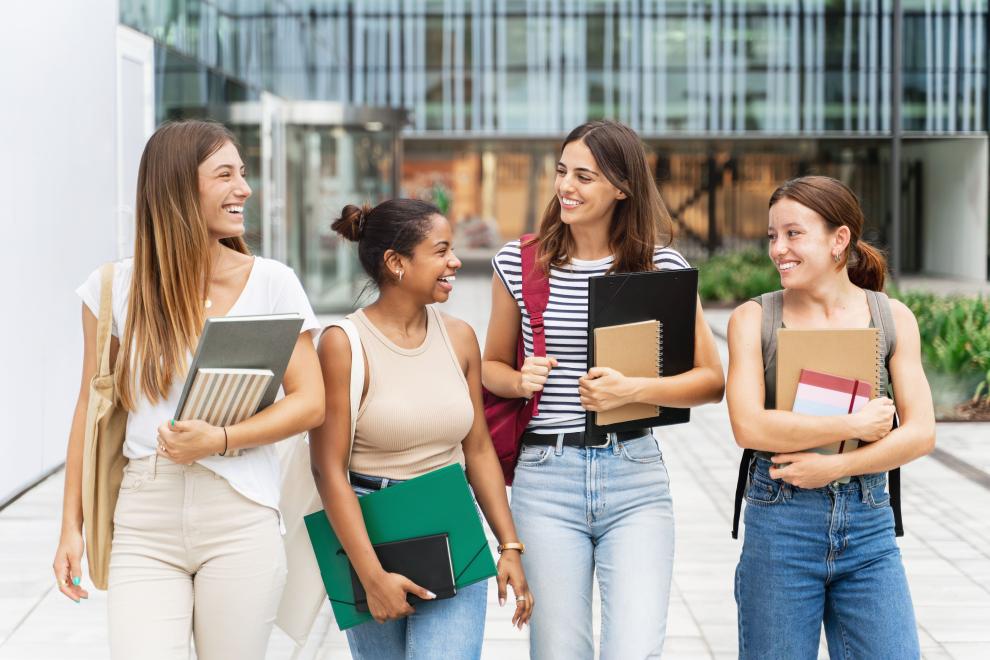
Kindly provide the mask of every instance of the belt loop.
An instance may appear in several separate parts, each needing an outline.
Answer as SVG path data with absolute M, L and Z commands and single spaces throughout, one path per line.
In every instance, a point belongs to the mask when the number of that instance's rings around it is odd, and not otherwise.
M 152 457 L 152 475 L 150 479 L 155 480 L 157 476 L 157 470 L 158 454 L 156 449 L 155 453 Z
M 858 476 L 854 478 L 856 478 L 859 483 L 861 492 L 861 499 L 864 503 L 869 501 L 869 489 L 865 476 Z
M 556 456 L 561 456 L 563 452 L 564 433 L 558 433 L 556 442 L 555 453 Z
M 620 452 L 619 442 L 617 437 L 617 433 L 607 433 L 606 435 L 612 445 L 612 451 L 613 455 L 618 456 Z
M 389 478 L 385 477 L 381 478 L 380 489 L 384 490 L 387 488 L 389 484 Z

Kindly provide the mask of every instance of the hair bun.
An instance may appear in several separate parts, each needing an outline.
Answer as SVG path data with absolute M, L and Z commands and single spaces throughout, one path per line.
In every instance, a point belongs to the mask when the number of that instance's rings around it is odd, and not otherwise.
M 342 209 L 340 217 L 332 223 L 331 228 L 338 234 L 346 239 L 354 242 L 359 241 L 364 231 L 364 226 L 371 209 L 368 205 L 357 206 L 352 204 L 348 204 Z

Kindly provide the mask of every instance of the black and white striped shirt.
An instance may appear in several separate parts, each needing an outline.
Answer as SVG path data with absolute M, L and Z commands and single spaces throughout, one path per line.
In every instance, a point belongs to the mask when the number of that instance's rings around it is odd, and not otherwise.
M 600 260 L 571 260 L 568 268 L 550 267 L 550 296 L 544 319 L 547 354 L 558 359 L 558 366 L 552 369 L 540 399 L 539 412 L 529 423 L 528 431 L 546 434 L 584 430 L 586 412 L 579 402 L 578 379 L 587 373 L 588 277 L 605 275 L 615 259 L 611 256 Z M 495 256 L 492 263 L 495 271 L 521 310 L 525 355 L 533 355 L 532 333 L 529 316 L 524 305 L 521 287 L 521 258 L 519 241 L 515 240 L 505 245 Z M 691 267 L 681 254 L 671 248 L 656 248 L 653 261 L 657 269 L 678 269 Z

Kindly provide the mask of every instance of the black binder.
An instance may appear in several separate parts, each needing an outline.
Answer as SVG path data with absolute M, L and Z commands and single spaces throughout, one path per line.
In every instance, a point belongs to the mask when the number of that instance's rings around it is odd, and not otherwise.
M 453 571 L 450 555 L 448 534 L 444 533 L 372 545 L 385 571 L 402 575 L 434 593 L 438 599 L 451 598 L 456 594 Z M 354 594 L 355 608 L 361 612 L 369 612 L 365 589 L 351 565 L 351 576 Z M 412 594 L 407 594 L 407 601 L 412 605 L 421 602 L 420 598 Z
M 594 328 L 653 320 L 661 321 L 662 325 L 660 372 L 663 377 L 687 372 L 694 367 L 695 321 L 697 306 L 698 270 L 690 268 L 597 276 L 589 279 L 588 354 L 588 367 L 594 366 Z M 603 426 L 595 425 L 595 413 L 589 412 L 586 416 L 586 433 L 596 434 L 683 423 L 690 420 L 690 409 L 662 408 L 658 416 Z

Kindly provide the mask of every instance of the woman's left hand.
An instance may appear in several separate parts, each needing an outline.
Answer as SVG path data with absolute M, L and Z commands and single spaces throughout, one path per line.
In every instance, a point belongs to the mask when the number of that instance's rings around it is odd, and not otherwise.
M 587 374 L 579 379 L 579 395 L 582 406 L 588 411 L 607 411 L 635 401 L 636 388 L 634 379 L 625 376 L 617 370 L 606 367 L 592 367 Z
M 799 488 L 809 489 L 820 488 L 842 477 L 839 454 L 826 455 L 815 452 L 798 452 L 774 455 L 771 460 L 774 465 L 769 468 L 769 476 L 774 479 L 781 479 L 787 483 Z
M 511 585 L 515 598 L 516 607 L 512 619 L 512 624 L 521 630 L 522 625 L 529 622 L 534 605 L 534 598 L 529 589 L 521 563 L 520 554 L 517 550 L 505 549 L 499 558 L 497 568 L 497 579 L 499 600 L 500 606 L 504 606 L 507 594 L 507 585 Z
M 176 463 L 190 465 L 200 459 L 224 451 L 225 440 L 223 428 L 214 426 L 199 420 L 179 421 L 170 421 L 158 427 L 158 455 L 163 456 Z

